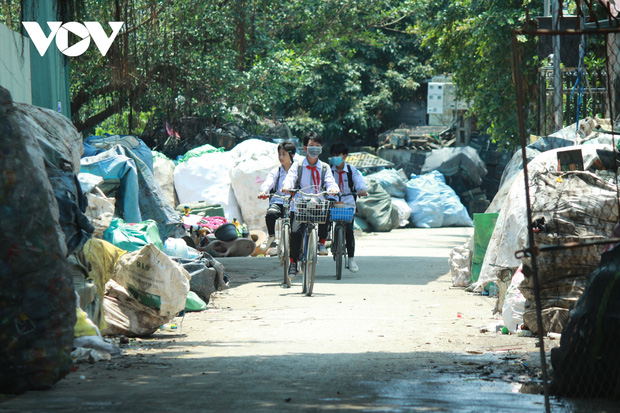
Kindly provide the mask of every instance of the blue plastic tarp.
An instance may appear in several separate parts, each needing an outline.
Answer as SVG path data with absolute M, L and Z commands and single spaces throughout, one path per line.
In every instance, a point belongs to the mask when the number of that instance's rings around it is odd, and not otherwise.
M 153 220 L 157 223 L 160 235 L 163 240 L 169 237 L 181 237 L 186 235 L 182 222 L 178 214 L 167 199 L 149 167 L 132 150 L 120 145 L 116 145 L 111 149 L 92 157 L 81 158 L 82 171 L 109 179 L 120 179 L 121 187 L 119 191 L 120 199 L 116 206 L 121 206 L 118 215 L 123 218 L 125 222 L 136 223 L 145 220 Z
M 138 197 L 138 177 L 137 168 L 134 161 L 129 157 L 119 154 L 113 150 L 109 150 L 94 156 L 84 157 L 81 160 L 81 172 L 89 173 L 93 175 L 102 176 L 104 180 L 119 179 L 121 184 L 119 189 L 116 206 L 118 215 L 123 217 L 126 222 L 137 223 L 142 221 L 142 217 L 139 206 Z
M 83 156 L 93 156 L 106 151 L 117 145 L 120 145 L 130 150 L 147 165 L 151 172 L 153 172 L 153 155 L 151 149 L 140 139 L 132 135 L 105 135 L 103 136 L 91 135 L 83 142 L 84 152 Z

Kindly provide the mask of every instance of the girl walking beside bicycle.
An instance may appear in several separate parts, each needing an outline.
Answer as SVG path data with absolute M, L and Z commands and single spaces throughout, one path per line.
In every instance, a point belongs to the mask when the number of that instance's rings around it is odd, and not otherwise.
M 355 207 L 356 203 L 356 197 L 352 193 L 356 192 L 360 196 L 367 196 L 366 185 L 363 177 L 359 171 L 353 166 L 346 163 L 346 159 L 349 153 L 349 147 L 344 143 L 334 143 L 330 149 L 330 162 L 332 165 L 332 172 L 339 187 L 341 194 L 349 194 L 341 196 L 341 202 L 348 206 Z M 345 229 L 345 240 L 348 259 L 348 269 L 354 273 L 360 269 L 354 260 L 355 244 L 353 222 L 347 222 Z
M 301 163 L 296 163 L 290 168 L 283 185 L 282 190 L 284 192 L 302 188 L 314 187 L 315 193 L 325 190 L 333 195 L 338 194 L 339 190 L 331 170 L 327 165 L 319 160 L 319 156 L 322 151 L 322 136 L 314 132 L 309 132 L 303 139 L 304 150 L 306 151 L 307 155 Z M 295 220 L 295 206 L 293 203 L 291 218 L 290 260 L 291 264 L 289 271 L 293 279 L 297 272 L 297 264 L 301 247 L 303 234 L 305 229 L 305 223 L 300 223 Z M 318 224 L 318 234 L 319 240 L 318 251 L 319 255 L 327 255 L 327 251 L 325 247 L 329 223 Z M 294 198 L 298 198 L 299 194 Z
M 296 153 L 296 147 L 294 143 L 286 141 L 279 144 L 277 148 L 278 152 L 278 157 L 281 165 L 270 171 L 259 190 L 258 198 L 265 199 L 269 197 L 269 193 L 276 194 L 282 196 L 284 195 L 281 190 L 288 172 L 293 162 L 294 156 Z M 275 239 L 275 224 L 277 219 L 283 216 L 284 211 L 283 198 L 272 197 L 265 216 L 265 220 L 268 232 L 268 240 L 260 247 L 262 251 L 266 252 L 270 249 L 275 247 L 274 241 Z

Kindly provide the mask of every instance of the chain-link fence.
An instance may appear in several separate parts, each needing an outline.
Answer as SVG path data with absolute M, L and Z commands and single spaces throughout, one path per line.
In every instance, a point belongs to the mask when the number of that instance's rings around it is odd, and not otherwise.
M 620 108 L 620 22 L 609 7 L 596 15 L 594 2 L 577 2 L 577 16 L 566 17 L 559 14 L 551 18 L 536 19 L 524 29 L 515 31 L 513 38 L 514 77 L 516 83 L 522 146 L 523 172 L 522 184 L 527 220 L 526 247 L 517 253 L 522 258 L 524 279 L 519 288 L 526 300 L 522 324 L 538 336 L 547 411 L 551 411 L 549 398 L 620 399 L 620 243 L 618 168 L 620 164 L 617 133 Z M 558 346 L 550 350 L 543 342 L 549 334 L 562 334 Z M 533 144 L 533 134 L 541 137 Z

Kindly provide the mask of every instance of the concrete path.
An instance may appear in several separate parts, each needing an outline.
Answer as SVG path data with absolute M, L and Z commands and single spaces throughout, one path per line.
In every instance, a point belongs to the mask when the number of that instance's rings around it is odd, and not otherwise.
M 443 228 L 435 229 L 398 229 L 388 233 L 360 234 L 357 239 L 358 274 L 344 272 L 342 280 L 336 281 L 333 257 L 320 257 L 313 296 L 302 295 L 300 276 L 289 290 L 282 287 L 282 272 L 276 258 L 221 258 L 231 280 L 230 288 L 214 296 L 207 311 L 187 314 L 176 330 L 158 332 L 153 337 L 132 340 L 124 348 L 125 356 L 92 364 L 77 364 L 77 370 L 48 391 L 30 392 L 0 401 L 0 412 L 17 411 L 47 412 L 51 411 L 214 412 L 341 411 L 544 412 L 544 396 L 535 393 L 540 391 L 538 377 L 539 355 L 535 339 L 498 333 L 494 328 L 502 319 L 492 313 L 496 300 L 452 287 L 448 258 L 451 248 L 464 244 L 474 232 L 472 228 Z M 574 411 L 574 404 L 552 399 L 552 411 Z

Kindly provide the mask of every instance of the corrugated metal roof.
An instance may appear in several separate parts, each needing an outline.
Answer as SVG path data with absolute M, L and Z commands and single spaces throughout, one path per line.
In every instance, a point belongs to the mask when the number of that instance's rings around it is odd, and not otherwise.
M 352 152 L 347 155 L 346 162 L 354 166 L 359 169 L 371 168 L 378 167 L 392 167 L 395 165 L 393 163 L 384 159 L 371 154 L 367 152 Z

